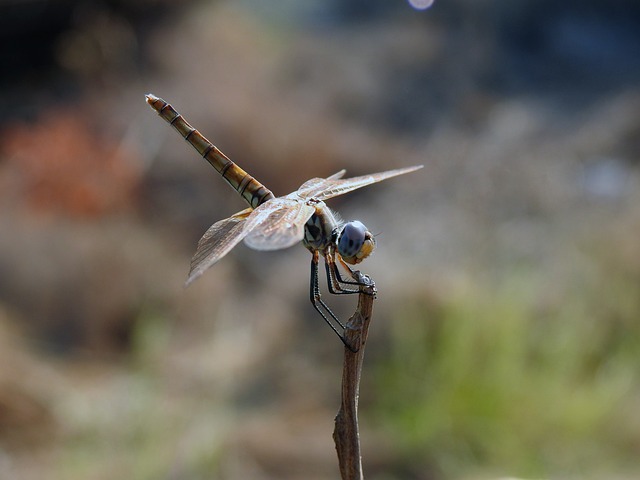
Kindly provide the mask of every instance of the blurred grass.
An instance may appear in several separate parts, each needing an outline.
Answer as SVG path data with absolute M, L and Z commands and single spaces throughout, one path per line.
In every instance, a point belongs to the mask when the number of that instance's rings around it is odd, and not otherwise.
M 133 331 L 130 356 L 126 360 L 128 367 L 89 372 L 86 382 L 75 382 L 79 389 L 68 392 L 59 413 L 66 427 L 61 438 L 53 478 L 67 479 L 74 478 L 126 478 L 140 480 L 172 478 L 206 479 L 219 470 L 224 435 L 227 431 L 224 414 L 217 400 L 206 394 L 188 395 L 178 385 L 183 379 L 172 379 L 167 374 L 167 351 L 169 347 L 172 323 L 159 309 L 148 307 L 142 310 L 135 323 Z
M 596 276 L 582 279 L 581 286 L 562 293 L 558 302 L 541 302 L 550 285 L 541 278 L 521 272 L 508 273 L 495 289 L 483 281 L 461 288 L 443 300 L 424 295 L 407 299 L 393 322 L 389 356 L 376 365 L 375 419 L 390 436 L 399 456 L 418 471 L 436 471 L 444 478 L 455 478 L 476 470 L 531 477 L 547 477 L 562 474 L 584 478 L 633 466 L 640 442 L 638 411 L 634 408 L 640 392 L 638 350 L 640 307 L 637 294 L 640 277 L 604 275 L 600 270 Z

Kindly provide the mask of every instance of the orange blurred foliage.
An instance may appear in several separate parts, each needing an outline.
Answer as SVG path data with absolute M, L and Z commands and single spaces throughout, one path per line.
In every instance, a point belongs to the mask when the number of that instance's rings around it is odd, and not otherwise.
M 135 156 L 115 142 L 100 137 L 91 127 L 84 114 L 73 109 L 44 114 L 37 123 L 11 125 L 0 132 L 0 203 L 15 206 L 23 205 L 36 212 L 67 215 L 78 218 L 94 218 L 130 208 L 135 201 L 135 194 L 141 179 L 141 173 L 135 162 Z

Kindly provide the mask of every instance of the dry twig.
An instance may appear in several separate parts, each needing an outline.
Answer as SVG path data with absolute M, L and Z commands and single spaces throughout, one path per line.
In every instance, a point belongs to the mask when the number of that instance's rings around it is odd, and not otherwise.
M 347 343 L 353 347 L 353 351 L 345 347 L 343 370 L 341 407 L 336 416 L 333 436 L 338 456 L 340 472 L 343 480 L 363 480 L 357 412 L 360 379 L 366 340 L 376 291 L 374 282 L 367 276 L 355 271 L 354 277 L 361 285 L 356 311 L 347 323 L 344 335 Z

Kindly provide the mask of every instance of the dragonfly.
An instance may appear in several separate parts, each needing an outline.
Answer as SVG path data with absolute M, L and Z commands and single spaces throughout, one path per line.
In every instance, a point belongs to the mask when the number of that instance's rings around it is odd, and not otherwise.
M 231 160 L 207 139 L 167 102 L 152 94 L 146 94 L 146 102 L 187 141 L 205 160 L 209 162 L 249 205 L 249 207 L 212 225 L 199 240 L 196 252 L 192 258 L 186 286 L 190 284 L 221 259 L 242 241 L 250 248 L 263 251 L 285 249 L 301 242 L 311 253 L 310 298 L 312 305 L 347 347 L 351 348 L 336 325 L 344 332 L 345 326 L 322 299 L 319 284 L 319 259 L 323 257 L 329 293 L 337 295 L 359 293 L 364 285 L 362 278 L 349 266 L 359 264 L 374 251 L 376 244 L 374 235 L 359 221 L 343 222 L 338 215 L 325 204 L 326 200 L 381 181 L 418 170 L 422 165 L 396 169 L 383 172 L 343 179 L 344 169 L 326 178 L 312 178 L 301 185 L 296 191 L 278 198 L 266 187 Z M 340 271 L 341 266 L 353 280 L 345 279 Z

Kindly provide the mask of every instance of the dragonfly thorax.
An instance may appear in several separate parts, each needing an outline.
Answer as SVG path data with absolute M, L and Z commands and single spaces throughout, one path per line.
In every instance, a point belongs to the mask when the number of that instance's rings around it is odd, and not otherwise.
M 333 244 L 333 235 L 335 230 L 339 229 L 341 222 L 337 215 L 333 212 L 321 201 L 316 207 L 316 211 L 305 224 L 303 243 L 305 247 L 312 251 L 317 250 L 324 253 L 329 246 Z

